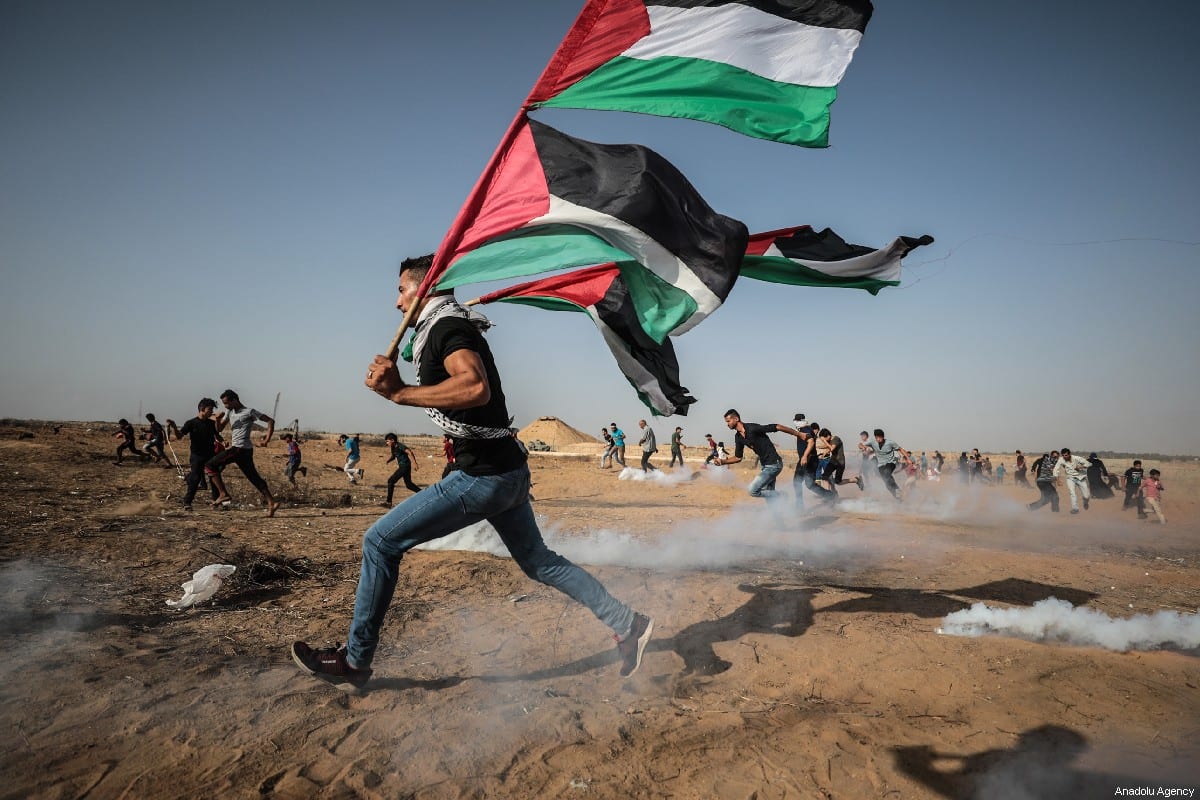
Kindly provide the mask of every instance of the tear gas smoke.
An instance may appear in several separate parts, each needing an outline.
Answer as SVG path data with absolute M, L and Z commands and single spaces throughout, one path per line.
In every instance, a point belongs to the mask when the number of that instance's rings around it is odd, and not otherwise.
M 1098 646 L 1117 651 L 1157 649 L 1171 645 L 1183 649 L 1200 648 L 1200 615 L 1165 611 L 1123 619 L 1111 617 L 1097 610 L 1085 607 L 1074 607 L 1068 602 L 1051 597 L 1037 602 L 1031 608 L 992 608 L 983 603 L 976 603 L 969 608 L 948 614 L 938 632 L 958 636 L 1004 635 L 1034 641 L 1052 641 L 1085 646 Z
M 682 470 L 674 471 L 659 469 L 644 471 L 639 468 L 631 467 L 625 467 L 618 475 L 618 479 L 624 481 L 628 480 L 637 481 L 650 481 L 665 485 L 677 485 L 691 480 L 698 475 L 689 470 Z
M 670 569 L 724 568 L 776 559 L 832 563 L 847 568 L 896 557 L 897 551 L 912 552 L 915 544 L 871 537 L 836 523 L 823 524 L 828 518 L 796 517 L 790 503 L 780 503 L 779 512 L 767 505 L 736 506 L 726 517 L 710 520 L 687 520 L 648 541 L 623 530 L 601 529 L 584 536 L 572 535 L 539 516 L 539 524 L 548 547 L 581 564 Z M 421 545 L 420 549 L 477 551 L 508 557 L 509 553 L 488 523 L 479 523 L 437 540 Z

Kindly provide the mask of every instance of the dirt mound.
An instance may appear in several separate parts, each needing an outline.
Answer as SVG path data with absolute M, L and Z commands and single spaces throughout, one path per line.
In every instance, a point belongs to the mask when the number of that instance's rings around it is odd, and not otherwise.
M 531 423 L 519 432 L 518 437 L 525 442 L 540 440 L 548 444 L 556 449 L 571 445 L 583 443 L 597 443 L 596 439 L 576 429 L 554 416 L 543 416 Z

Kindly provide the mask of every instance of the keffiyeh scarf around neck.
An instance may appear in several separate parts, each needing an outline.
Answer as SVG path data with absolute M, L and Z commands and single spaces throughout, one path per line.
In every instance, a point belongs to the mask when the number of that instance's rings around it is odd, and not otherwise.
M 432 299 L 423 311 L 408 345 L 402 357 L 416 366 L 415 383 L 420 386 L 420 358 L 434 324 L 440 319 L 452 317 L 469 320 L 483 335 L 493 324 L 482 314 L 468 309 L 459 304 L 453 296 Z M 513 435 L 509 429 L 472 425 L 453 420 L 437 409 L 426 407 L 424 410 L 434 424 L 453 437 L 467 439 L 500 439 Z

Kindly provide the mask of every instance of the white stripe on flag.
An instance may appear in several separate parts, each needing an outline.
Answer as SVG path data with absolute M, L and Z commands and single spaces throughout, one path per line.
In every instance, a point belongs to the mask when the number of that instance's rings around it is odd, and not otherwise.
M 679 8 L 654 5 L 648 6 L 652 31 L 621 54 L 626 57 L 645 60 L 661 57 L 695 58 L 731 65 L 776 82 L 815 87 L 833 87 L 841 81 L 862 36 L 858 30 L 817 27 L 794 22 L 739 3 L 732 3 L 715 7 Z
M 670 335 L 680 335 L 698 324 L 721 305 L 721 301 L 685 263 L 642 231 L 614 217 L 551 195 L 548 214 L 530 220 L 522 227 L 529 228 L 546 224 L 570 224 L 586 229 L 605 241 L 623 251 L 664 281 L 686 292 L 697 303 L 697 310 L 679 326 L 672 331 Z
M 900 239 L 896 239 L 885 248 L 847 259 L 832 261 L 811 261 L 800 259 L 789 259 L 797 263 L 834 277 L 865 277 L 885 281 L 900 281 L 902 266 L 902 256 L 897 253 L 906 246 Z M 773 244 L 767 251 L 767 255 L 779 254 Z

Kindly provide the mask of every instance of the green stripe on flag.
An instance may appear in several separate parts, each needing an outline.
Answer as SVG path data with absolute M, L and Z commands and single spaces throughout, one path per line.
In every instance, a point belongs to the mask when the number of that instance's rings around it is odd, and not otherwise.
M 587 313 L 585 309 L 577 304 L 561 298 L 544 296 L 526 295 L 522 296 L 511 296 L 499 298 L 497 302 L 517 303 L 554 311 L 570 311 Z
M 567 268 L 611 262 L 629 258 L 629 254 L 613 246 L 596 236 L 581 229 L 563 225 L 547 225 L 529 229 L 520 229 L 511 235 L 488 243 L 465 254 L 449 267 L 437 283 L 436 288 L 442 290 L 464 285 L 521 277 Z
M 674 329 L 692 316 L 698 309 L 697 303 L 686 291 L 667 282 L 637 262 L 625 261 L 618 265 L 642 328 L 656 343 L 662 344 Z
M 648 60 L 616 57 L 595 70 L 582 80 L 539 105 L 553 107 L 626 111 L 699 120 L 721 125 L 741 134 L 789 144 L 814 147 L 828 147 L 829 107 L 837 97 L 837 87 L 812 87 L 776 82 L 737 67 L 708 60 L 678 57 L 661 57 Z
M 849 288 L 863 289 L 874 295 L 884 288 L 899 285 L 900 281 L 887 281 L 865 277 L 837 276 L 827 274 L 780 256 L 762 256 L 746 255 L 743 259 L 740 276 L 768 282 L 798 286 Z

